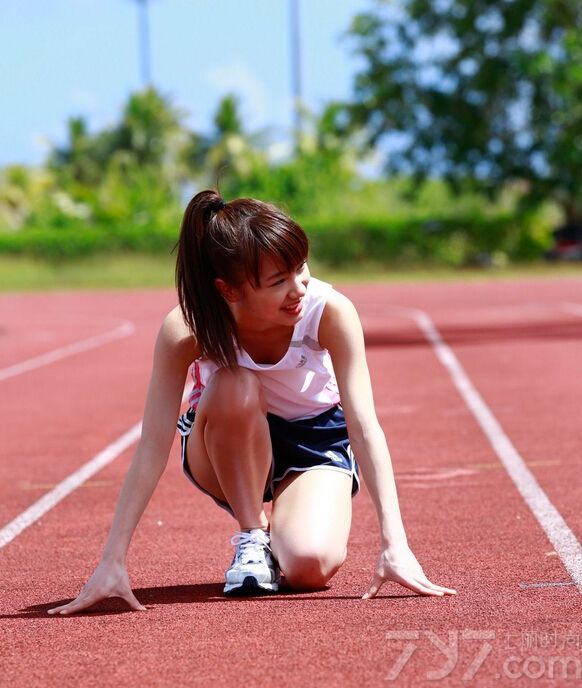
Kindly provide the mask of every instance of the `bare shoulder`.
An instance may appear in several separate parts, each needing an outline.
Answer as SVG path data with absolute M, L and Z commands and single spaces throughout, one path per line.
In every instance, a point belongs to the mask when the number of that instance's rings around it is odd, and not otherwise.
M 157 341 L 157 349 L 159 351 L 173 355 L 192 361 L 200 355 L 199 347 L 193 334 L 185 322 L 180 307 L 176 305 L 165 317 L 160 328 Z
M 319 344 L 325 348 L 329 348 L 328 344 L 334 339 L 335 334 L 339 331 L 346 331 L 354 328 L 361 329 L 360 321 L 356 308 L 350 299 L 333 288 L 328 295 L 321 319 L 319 329 Z
M 330 316 L 341 317 L 342 314 L 347 314 L 357 313 L 356 309 L 352 301 L 345 295 L 332 288 L 327 296 L 326 305 L 323 313 L 323 317 Z

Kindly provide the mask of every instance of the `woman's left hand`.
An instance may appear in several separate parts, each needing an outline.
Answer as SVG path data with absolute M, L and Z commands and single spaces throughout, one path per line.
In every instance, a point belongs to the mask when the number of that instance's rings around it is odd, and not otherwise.
M 407 544 L 389 546 L 382 550 L 379 556 L 374 577 L 367 592 L 363 596 L 363 600 L 375 597 L 382 586 L 386 581 L 394 581 L 421 595 L 433 596 L 456 595 L 456 590 L 437 585 L 429 581 L 419 563 Z

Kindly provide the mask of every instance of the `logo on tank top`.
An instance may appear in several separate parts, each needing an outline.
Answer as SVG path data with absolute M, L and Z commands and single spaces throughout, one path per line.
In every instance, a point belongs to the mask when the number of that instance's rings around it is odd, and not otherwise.
M 301 354 L 300 360 L 297 365 L 296 367 L 299 368 L 303 367 L 307 361 L 307 359 L 305 355 L 303 354 Z

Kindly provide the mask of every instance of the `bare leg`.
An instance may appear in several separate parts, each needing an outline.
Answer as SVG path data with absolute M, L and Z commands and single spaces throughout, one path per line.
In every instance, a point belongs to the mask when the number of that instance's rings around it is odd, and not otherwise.
M 276 489 L 271 520 L 271 540 L 273 552 L 289 585 L 299 589 L 315 589 L 323 587 L 337 571 L 345 560 L 352 513 L 351 496 L 352 480 L 350 476 L 340 472 L 324 469 L 314 469 L 301 473 L 294 473 L 285 478 Z
M 263 506 L 263 496 L 272 461 L 272 451 L 268 424 L 266 418 L 266 406 L 259 380 L 252 372 L 242 369 L 234 372 L 222 368 L 214 374 L 204 392 L 197 410 L 194 426 L 187 445 L 187 459 L 193 477 L 204 489 L 231 506 L 242 530 L 254 528 L 268 528 L 268 522 Z

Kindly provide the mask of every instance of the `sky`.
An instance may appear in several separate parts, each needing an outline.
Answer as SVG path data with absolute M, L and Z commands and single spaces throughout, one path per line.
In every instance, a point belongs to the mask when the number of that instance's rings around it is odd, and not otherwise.
M 83 115 L 93 132 L 117 122 L 128 95 L 142 87 L 139 57 L 137 1 L 131 0 L 0 0 L 0 166 L 16 163 L 41 164 L 52 145 L 64 143 L 67 118 Z M 149 18 L 153 85 L 187 115 L 184 122 L 197 131 L 210 132 L 213 114 L 221 97 L 230 92 L 240 95 L 243 121 L 250 132 L 271 126 L 274 140 L 288 140 L 292 123 L 289 21 L 289 0 L 149 0 Z M 349 98 L 357 63 L 348 40 L 341 40 L 354 15 L 373 6 L 372 0 L 299 0 L 302 55 L 303 102 L 317 113 L 328 100 Z

